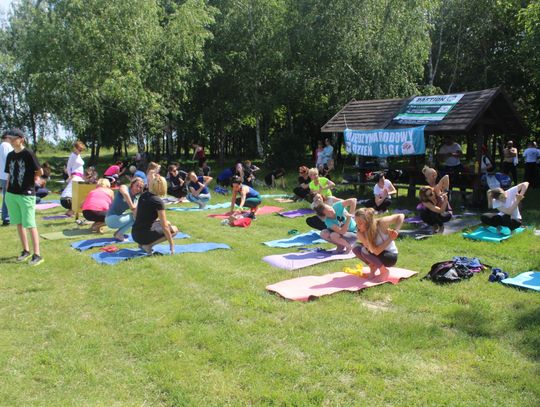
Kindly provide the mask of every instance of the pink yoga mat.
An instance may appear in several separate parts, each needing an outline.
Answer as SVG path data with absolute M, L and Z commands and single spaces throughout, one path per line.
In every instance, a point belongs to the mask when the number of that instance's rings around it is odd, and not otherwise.
M 313 298 L 329 295 L 341 291 L 348 291 L 352 292 L 360 290 L 389 282 L 393 284 L 397 284 L 402 279 L 408 278 L 418 273 L 417 272 L 395 267 L 389 267 L 390 274 L 387 280 L 381 281 L 376 281 L 370 280 L 342 272 L 338 272 L 321 276 L 306 276 L 282 281 L 275 284 L 268 285 L 266 289 L 279 294 L 283 297 L 287 299 L 306 302 Z M 365 267 L 363 272 L 369 272 L 369 268 Z
M 36 204 L 35 209 L 38 210 L 44 210 L 53 208 L 58 207 L 61 205 L 57 203 L 45 203 L 43 204 Z
M 276 267 L 288 270 L 294 270 L 310 266 L 324 262 L 338 260 L 345 260 L 355 258 L 355 255 L 351 252 L 347 254 L 337 254 L 332 250 L 327 251 L 314 251 L 300 252 L 267 256 L 262 259 L 264 261 L 275 267 Z
M 274 206 L 263 206 L 258 209 L 258 210 L 256 214 L 257 216 L 280 212 L 284 209 L 283 208 Z M 209 214 L 208 217 L 220 219 L 225 219 L 229 217 L 229 215 L 225 214 Z

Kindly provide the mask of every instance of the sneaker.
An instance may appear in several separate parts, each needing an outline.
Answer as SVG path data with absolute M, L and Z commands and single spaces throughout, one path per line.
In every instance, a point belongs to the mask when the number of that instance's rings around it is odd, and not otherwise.
M 42 257 L 36 254 L 34 254 L 31 259 L 29 263 L 29 265 L 34 266 L 41 264 L 44 260 Z
M 23 262 L 28 259 L 29 255 L 30 257 L 30 252 L 23 250 L 21 253 L 21 255 L 17 257 L 17 261 L 19 262 Z
M 256 217 L 255 215 L 252 211 L 251 213 L 247 215 L 247 217 L 254 221 L 255 219 L 256 221 Z
M 3 221 L 1 226 L 8 226 L 10 225 L 10 221 L 9 220 L 5 220 Z

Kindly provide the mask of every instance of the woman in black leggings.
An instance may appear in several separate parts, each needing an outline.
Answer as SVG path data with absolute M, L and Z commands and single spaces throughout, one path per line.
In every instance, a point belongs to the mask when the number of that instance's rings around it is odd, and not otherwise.
M 433 227 L 434 233 L 442 233 L 444 230 L 444 223 L 448 222 L 452 217 L 452 213 L 448 211 L 449 203 L 447 194 L 437 195 L 433 187 L 426 186 L 420 189 L 419 196 L 421 202 L 418 209 L 421 218 L 423 222 Z

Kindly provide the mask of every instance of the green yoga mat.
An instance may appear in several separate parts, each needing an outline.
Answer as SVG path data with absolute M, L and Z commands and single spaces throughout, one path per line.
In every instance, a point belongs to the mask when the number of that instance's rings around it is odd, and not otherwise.
M 85 235 L 97 235 L 89 229 L 71 229 L 69 230 L 62 230 L 64 231 L 45 233 L 40 235 L 43 239 L 50 240 L 54 240 L 73 239 L 78 238 Z

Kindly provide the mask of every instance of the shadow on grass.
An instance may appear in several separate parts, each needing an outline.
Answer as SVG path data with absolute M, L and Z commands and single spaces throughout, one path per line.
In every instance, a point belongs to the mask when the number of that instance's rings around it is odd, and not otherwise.
M 20 263 L 17 261 L 17 256 L 11 256 L 9 257 L 0 257 L 0 264 L 16 264 Z
M 523 333 L 521 343 L 523 347 L 523 353 L 537 360 L 540 360 L 540 309 L 538 306 L 537 308 L 524 312 L 516 319 L 515 328 L 519 331 Z
M 468 308 L 460 308 L 451 314 L 452 320 L 451 325 L 453 328 L 461 331 L 472 337 L 489 337 L 494 335 L 492 319 L 485 315 L 488 311 L 483 309 L 479 309 L 476 307 L 472 307 Z

